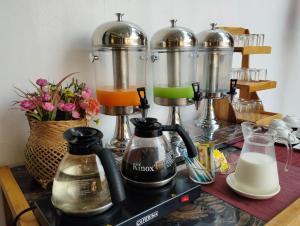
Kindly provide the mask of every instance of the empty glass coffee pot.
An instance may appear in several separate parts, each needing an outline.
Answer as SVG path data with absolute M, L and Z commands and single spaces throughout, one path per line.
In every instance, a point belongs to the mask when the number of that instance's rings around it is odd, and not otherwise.
M 58 209 L 67 214 L 78 215 L 92 215 L 104 212 L 115 204 L 122 202 L 125 198 L 124 188 L 120 174 L 116 166 L 115 161 L 110 150 L 102 148 L 102 140 L 103 134 L 97 129 L 86 127 L 79 127 L 75 128 L 71 128 L 64 133 L 64 137 L 68 142 L 70 152 L 66 153 L 59 166 L 53 182 L 52 195 L 52 204 Z
M 135 130 L 134 135 L 130 141 L 123 156 L 121 173 L 126 182 L 139 186 L 146 187 L 160 187 L 170 182 L 176 175 L 176 169 L 175 154 L 166 138 L 163 134 L 163 131 L 176 131 L 181 137 L 184 142 L 188 152 L 189 157 L 194 157 L 198 154 L 195 147 L 189 136 L 181 126 L 177 125 L 162 125 L 154 118 L 132 118 L 131 121 L 135 126 Z

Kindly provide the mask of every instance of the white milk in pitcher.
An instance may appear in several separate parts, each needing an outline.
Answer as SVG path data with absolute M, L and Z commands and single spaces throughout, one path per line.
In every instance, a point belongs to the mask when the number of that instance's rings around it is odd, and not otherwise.
M 241 190 L 248 193 L 255 194 L 267 194 L 274 191 L 279 185 L 279 181 L 277 168 L 277 164 L 275 160 L 269 156 L 261 153 L 253 152 L 248 152 L 242 154 L 239 159 L 237 165 L 235 172 L 235 178 Z

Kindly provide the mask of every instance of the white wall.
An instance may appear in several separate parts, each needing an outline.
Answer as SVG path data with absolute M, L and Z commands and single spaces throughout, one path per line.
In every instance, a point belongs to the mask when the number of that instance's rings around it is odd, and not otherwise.
M 274 90 L 264 91 L 261 95 L 267 110 L 271 111 L 300 115 L 300 104 L 298 98 L 299 94 L 300 82 L 298 62 L 300 57 L 300 3 L 296 0 L 254 0 L 250 1 L 230 0 L 225 1 L 219 0 L 154 0 L 150 1 L 140 0 L 31 0 L 24 1 L 11 0 L 0 0 L 0 74 L 1 78 L 0 97 L 0 165 L 13 165 L 23 162 L 23 152 L 29 129 L 23 113 L 10 109 L 12 101 L 18 99 L 13 90 L 13 85 L 27 90 L 31 88 L 28 81 L 43 77 L 57 82 L 64 74 L 80 70 L 79 78 L 93 86 L 93 66 L 88 59 L 88 54 L 90 50 L 90 40 L 92 33 L 97 26 L 107 21 L 115 19 L 114 12 L 122 12 L 126 14 L 124 19 L 139 24 L 146 32 L 150 40 L 153 33 L 159 29 L 169 25 L 168 19 L 173 18 L 178 18 L 178 25 L 189 27 L 197 33 L 208 28 L 209 23 L 216 21 L 219 25 L 248 27 L 253 33 L 266 33 L 266 43 L 272 46 L 273 50 L 271 55 L 255 56 L 251 57 L 251 66 L 256 67 L 265 67 L 269 70 L 268 77 L 278 81 L 278 88 Z M 101 116 L 102 120 L 100 127 L 107 137 L 111 136 L 114 127 L 108 126 L 113 121 L 112 117 Z M 161 120 L 165 119 L 166 109 L 153 105 L 150 114 L 159 115 Z M 192 107 L 183 111 L 183 118 L 197 115 Z

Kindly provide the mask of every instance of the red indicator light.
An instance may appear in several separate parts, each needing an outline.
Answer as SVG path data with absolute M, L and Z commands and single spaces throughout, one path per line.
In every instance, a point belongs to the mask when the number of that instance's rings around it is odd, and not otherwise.
M 183 203 L 188 202 L 190 200 L 189 195 L 184 195 L 186 196 L 182 196 L 180 199 L 180 202 Z

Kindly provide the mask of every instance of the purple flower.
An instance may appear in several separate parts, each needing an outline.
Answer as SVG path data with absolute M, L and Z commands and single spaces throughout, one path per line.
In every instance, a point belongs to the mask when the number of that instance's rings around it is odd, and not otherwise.
M 25 111 L 29 111 L 35 109 L 36 107 L 36 106 L 33 101 L 29 100 L 24 100 L 20 102 L 20 104 L 21 110 Z
M 45 79 L 40 79 L 42 78 L 38 79 L 37 78 L 36 84 L 42 87 L 47 85 L 48 83 L 49 82 Z
M 42 100 L 46 102 L 51 100 L 51 95 L 50 95 L 47 93 L 43 93 L 42 98 Z
M 54 107 L 54 105 L 50 102 L 45 102 L 45 104 L 44 102 L 42 106 L 44 110 L 49 111 L 53 111 Z
M 80 117 L 80 113 L 77 111 L 72 111 L 72 117 L 76 119 L 79 119 Z
M 70 103 L 66 103 L 65 105 L 64 103 L 63 109 L 62 107 L 63 111 L 70 112 L 74 111 L 76 106 L 74 105 L 76 104 Z

